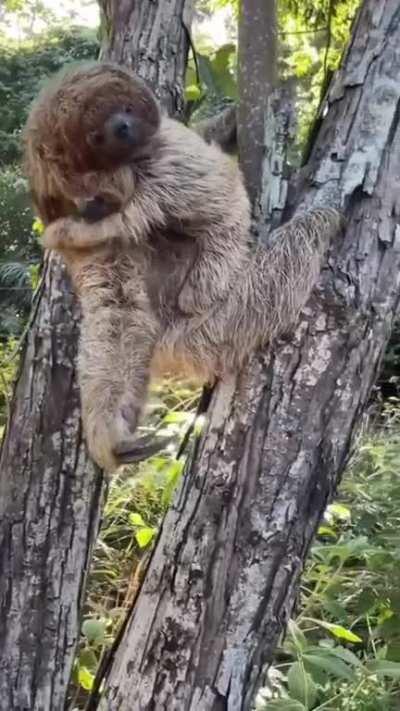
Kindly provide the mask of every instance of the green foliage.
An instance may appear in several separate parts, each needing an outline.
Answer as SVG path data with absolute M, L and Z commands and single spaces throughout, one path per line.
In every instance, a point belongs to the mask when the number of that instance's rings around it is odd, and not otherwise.
M 307 711 L 322 709 L 341 711 L 388 711 L 399 708 L 400 694 L 400 571 L 399 561 L 400 499 L 400 410 L 393 407 L 386 413 L 385 427 L 377 434 L 366 439 L 342 485 L 339 500 L 328 508 L 303 577 L 299 615 L 289 625 L 286 639 L 276 656 L 276 660 L 268 675 L 268 684 L 258 697 L 257 711 L 292 708 Z
M 237 55 L 235 43 L 227 43 L 215 50 L 206 43 L 197 46 L 196 55 L 196 64 L 192 58 L 188 63 L 186 78 L 186 88 L 185 93 L 186 99 L 189 103 L 189 112 L 196 121 L 214 114 L 221 110 L 228 104 L 237 99 L 236 64 Z
M 350 26 L 360 0 L 322 0 L 312 1 L 279 0 L 277 4 L 280 47 L 279 72 L 281 79 L 290 81 L 292 85 L 295 77 L 296 106 L 298 122 L 298 135 L 291 158 L 298 163 L 306 147 L 309 131 L 330 73 L 336 69 L 349 38 Z M 198 33 L 195 37 L 197 56 L 197 68 L 193 59 L 189 63 L 187 77 L 187 97 L 190 102 L 190 113 L 195 121 L 215 113 L 224 107 L 225 103 L 237 99 L 236 74 L 237 53 L 235 41 L 218 48 L 213 47 L 208 37 Z M 233 17 L 238 17 L 238 0 L 204 0 L 198 4 L 198 10 L 206 16 L 229 6 Z
M 299 130 L 296 145 L 297 161 L 305 149 L 309 132 L 329 76 L 338 67 L 344 49 L 347 45 L 352 20 L 361 0 L 333 0 L 329 2 L 322 0 L 316 2 L 291 0 L 278 0 L 278 15 L 281 44 L 281 60 L 280 73 L 283 78 L 291 79 L 296 77 L 296 105 Z
M 0 339 L 20 333 L 29 314 L 33 290 L 37 282 L 37 275 L 41 254 L 36 235 L 32 227 L 33 215 L 29 204 L 26 183 L 23 179 L 19 170 L 8 168 L 0 172 L 0 242 L 1 246 L 0 259 Z
M 45 34 L 22 43 L 13 41 L 0 36 L 0 165 L 10 164 L 20 158 L 20 133 L 28 112 L 31 101 L 46 78 L 69 62 L 96 58 L 98 51 L 98 44 L 94 34 L 78 28 L 72 28 L 65 31 L 57 27 L 51 29 Z
M 9 414 L 9 405 L 11 393 L 16 371 L 17 363 L 16 355 L 17 351 L 17 342 L 12 337 L 6 341 L 0 341 L 0 443 Z

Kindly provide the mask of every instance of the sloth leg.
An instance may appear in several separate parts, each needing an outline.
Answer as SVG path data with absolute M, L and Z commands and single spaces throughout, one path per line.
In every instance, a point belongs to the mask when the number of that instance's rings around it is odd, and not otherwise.
M 269 248 L 258 247 L 254 259 L 254 265 L 250 276 L 255 312 L 260 313 L 261 300 L 269 306 L 262 311 L 263 329 L 269 340 L 284 333 L 287 329 L 292 327 L 309 298 L 318 280 L 323 261 L 331 240 L 339 231 L 343 223 L 343 216 L 334 208 L 315 208 L 293 218 L 272 233 Z
M 272 233 L 269 245 L 256 247 L 250 267 L 242 279 L 238 281 L 231 299 L 226 301 L 225 342 L 232 345 L 226 352 L 226 361 L 229 367 L 239 368 L 245 359 L 258 348 L 278 337 L 294 327 L 301 311 L 306 304 L 318 280 L 323 261 L 331 239 L 340 229 L 343 224 L 343 217 L 339 212 L 331 208 L 315 208 L 304 214 L 296 216 Z
M 82 326 L 79 359 L 79 374 L 81 393 L 83 423 L 89 451 L 94 460 L 103 468 L 112 473 L 121 463 L 139 459 L 138 448 L 143 456 L 150 456 L 149 443 L 142 440 L 135 440 L 134 434 L 141 416 L 147 393 L 149 378 L 150 364 L 158 334 L 157 322 L 153 315 L 144 309 L 124 306 L 119 308 L 114 305 L 91 308 L 89 313 L 85 311 Z
M 184 353 L 182 360 L 192 363 L 192 370 L 210 381 L 213 377 L 220 377 L 239 370 L 252 353 L 294 327 L 300 312 L 307 302 L 318 279 L 325 254 L 331 238 L 339 231 L 342 220 L 341 214 L 330 208 L 313 209 L 301 216 L 295 217 L 273 233 L 268 246 L 258 246 L 240 277 L 237 277 L 228 295 L 196 328 L 194 319 L 186 320 L 192 328 L 182 329 L 182 339 L 177 339 L 176 330 L 165 332 L 164 339 L 169 347 Z

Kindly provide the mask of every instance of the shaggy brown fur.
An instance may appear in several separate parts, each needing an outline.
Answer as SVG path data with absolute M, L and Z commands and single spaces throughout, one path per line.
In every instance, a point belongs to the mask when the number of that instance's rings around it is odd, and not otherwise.
M 331 209 L 318 209 L 292 220 L 276 232 L 271 248 L 250 249 L 249 242 L 250 206 L 237 165 L 216 146 L 206 144 L 201 137 L 179 123 L 160 116 L 155 99 L 142 82 L 127 71 L 105 63 L 69 72 L 38 96 L 25 130 L 26 166 L 37 210 L 47 225 L 43 245 L 63 253 L 82 303 L 83 315 L 79 364 L 83 419 L 90 452 L 98 463 L 110 471 L 135 455 L 134 433 L 145 401 L 150 374 L 177 371 L 210 381 L 240 367 L 251 352 L 293 326 L 315 283 L 329 239 L 339 226 L 339 214 Z M 121 118 L 127 121 L 128 140 L 115 135 Z M 104 217 L 96 223 L 79 219 L 73 214 L 86 209 L 87 218 Z

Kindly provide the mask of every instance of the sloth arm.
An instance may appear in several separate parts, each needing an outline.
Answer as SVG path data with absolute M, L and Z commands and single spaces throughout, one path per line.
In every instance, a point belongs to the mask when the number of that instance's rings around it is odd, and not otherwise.
M 161 131 L 165 146 L 154 159 L 150 174 L 139 177 L 133 197 L 122 210 L 95 222 L 89 222 L 72 218 L 61 218 L 48 226 L 43 237 L 44 246 L 51 249 L 72 250 L 89 249 L 118 238 L 128 243 L 141 244 L 153 230 L 175 228 L 179 224 L 182 235 L 195 240 L 199 244 L 198 255 L 181 291 L 179 301 L 181 310 L 186 313 L 202 312 L 227 295 L 232 284 L 241 271 L 248 251 L 247 242 L 250 223 L 249 203 L 237 164 L 216 146 L 207 144 L 196 133 L 174 121 L 165 118 Z
M 124 218 L 124 214 L 120 212 L 116 212 L 97 222 L 88 222 L 84 220 L 71 217 L 59 218 L 46 227 L 45 231 L 42 238 L 42 243 L 45 248 L 59 250 L 85 250 L 103 245 L 115 239 L 122 239 L 130 242 L 133 235 L 128 231 L 128 227 Z

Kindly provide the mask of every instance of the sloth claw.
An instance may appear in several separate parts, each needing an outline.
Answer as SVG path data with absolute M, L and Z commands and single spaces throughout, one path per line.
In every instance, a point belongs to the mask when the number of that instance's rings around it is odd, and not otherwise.
M 114 455 L 120 464 L 126 464 L 138 462 L 147 459 L 161 451 L 171 442 L 173 438 L 155 438 L 151 435 L 147 436 L 144 436 L 135 440 L 124 440 L 117 444 L 113 451 Z

